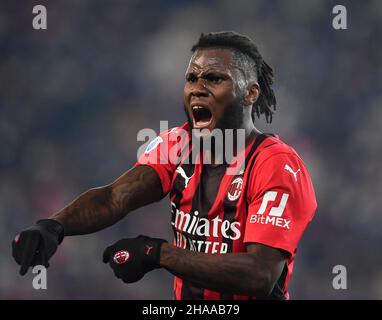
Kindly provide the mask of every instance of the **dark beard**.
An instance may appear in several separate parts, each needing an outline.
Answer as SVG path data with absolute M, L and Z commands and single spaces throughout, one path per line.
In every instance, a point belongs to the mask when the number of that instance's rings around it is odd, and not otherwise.
M 242 97 L 237 97 L 225 110 L 223 115 L 216 124 L 216 128 L 224 130 L 225 129 L 238 129 L 243 128 L 243 101 Z M 184 104 L 184 108 L 190 129 L 194 129 L 193 126 L 193 122 L 189 114 L 185 105 Z
M 243 107 L 244 103 L 242 98 L 238 97 L 225 109 L 224 113 L 217 123 L 215 128 L 222 130 L 229 129 L 233 129 L 235 133 L 236 129 L 244 129 L 243 124 Z M 193 122 L 189 114 L 185 105 L 184 104 L 184 108 L 190 129 L 190 130 L 194 129 L 193 126 Z M 222 154 L 216 154 L 216 157 L 222 159 L 225 164 L 229 163 L 231 159 L 225 159 L 224 150 Z M 210 152 L 215 155 L 215 146 L 214 142 L 211 144 L 211 148 Z M 203 138 L 201 138 L 200 150 L 204 149 L 203 148 Z M 225 146 L 225 136 L 223 133 L 223 146 Z M 236 154 L 237 149 L 236 148 L 236 144 L 234 144 L 234 153 Z M 191 138 L 193 140 L 193 134 Z M 214 139 L 212 137 L 212 142 Z
M 219 121 L 217 123 L 216 128 L 223 129 L 221 130 L 228 129 L 238 129 L 243 128 L 243 102 L 241 98 L 242 97 L 238 97 L 227 107 L 223 115 Z

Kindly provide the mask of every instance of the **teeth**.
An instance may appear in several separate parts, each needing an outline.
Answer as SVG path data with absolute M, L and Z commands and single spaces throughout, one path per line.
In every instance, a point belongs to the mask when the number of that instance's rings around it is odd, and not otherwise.
M 192 109 L 195 110 L 201 109 L 205 109 L 205 107 L 201 106 L 197 105 L 199 106 L 193 106 Z
M 199 126 L 203 126 L 206 125 L 212 121 L 212 114 L 208 108 L 204 106 L 199 105 L 195 105 L 192 107 L 193 117 L 194 123 Z

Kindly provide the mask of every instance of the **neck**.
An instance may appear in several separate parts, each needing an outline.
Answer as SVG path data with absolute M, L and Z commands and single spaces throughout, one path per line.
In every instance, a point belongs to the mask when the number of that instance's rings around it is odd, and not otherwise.
M 239 135 L 237 130 L 234 130 L 232 140 L 227 143 L 232 143 L 232 148 L 233 152 L 232 156 L 234 157 L 243 150 L 242 149 L 249 145 L 257 135 L 262 133 L 254 126 L 251 118 L 247 121 L 246 121 L 241 129 L 245 129 L 244 137 L 245 141 L 244 144 L 238 140 L 243 139 L 243 137 L 241 134 Z M 213 143 L 211 146 L 211 165 L 214 166 L 221 164 L 222 156 L 226 162 L 230 162 L 230 159 L 225 159 L 226 153 L 225 147 L 226 145 L 226 137 L 224 137 L 223 148 L 223 155 L 218 156 L 215 152 L 215 147 Z
M 243 126 L 244 131 L 245 129 L 245 144 L 246 146 L 252 142 L 253 138 L 262 133 L 261 131 L 256 128 L 252 120 L 251 111 L 253 110 L 249 109 L 244 109 Z

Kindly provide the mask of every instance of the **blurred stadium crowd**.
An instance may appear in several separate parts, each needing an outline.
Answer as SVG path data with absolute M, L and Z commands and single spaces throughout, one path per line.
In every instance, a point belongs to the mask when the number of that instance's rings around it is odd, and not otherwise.
M 275 90 L 278 102 L 273 124 L 267 126 L 263 117 L 256 122 L 262 131 L 277 133 L 303 157 L 311 173 L 318 201 L 316 217 L 301 242 L 290 290 L 292 299 L 382 299 L 382 214 L 382 172 L 380 168 L 382 151 L 381 36 L 382 1 L 344 1 L 348 12 L 348 30 L 336 31 L 332 27 L 334 1 L 314 0 L 268 1 L 264 0 L 183 1 L 92 1 L 88 0 L 26 1 L 6 1 L 0 3 L 0 299 L 172 299 L 172 276 L 164 270 L 155 270 L 138 283 L 128 286 L 117 280 L 101 260 L 103 248 L 123 237 L 144 234 L 172 239 L 169 204 L 167 200 L 136 211 L 115 226 L 96 234 L 66 239 L 52 260 L 48 273 L 48 290 L 32 290 L 32 273 L 23 278 L 18 275 L 18 267 L 11 258 L 10 243 L 15 234 L 22 229 L 60 209 L 80 193 L 92 187 L 109 183 L 134 164 L 137 149 L 142 143 L 136 141 L 137 132 L 144 127 L 159 130 L 159 120 L 168 120 L 173 127 L 185 120 L 182 103 L 184 72 L 190 56 L 190 49 L 202 32 L 232 30 L 249 35 L 258 45 L 261 52 L 276 74 Z M 38 32 L 32 28 L 32 7 L 36 4 L 45 4 L 48 12 L 48 30 Z M 332 286 L 332 267 L 338 264 L 346 265 L 348 274 L 348 290 L 334 290 Z

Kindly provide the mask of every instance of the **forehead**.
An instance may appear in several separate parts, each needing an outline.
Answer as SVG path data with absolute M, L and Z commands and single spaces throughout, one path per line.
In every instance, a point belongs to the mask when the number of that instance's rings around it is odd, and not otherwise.
M 221 71 L 231 69 L 232 65 L 232 52 L 228 49 L 220 48 L 214 49 L 216 48 L 210 48 L 206 49 L 198 49 L 192 56 L 189 63 L 187 71 L 203 71 L 209 69 L 217 69 Z

